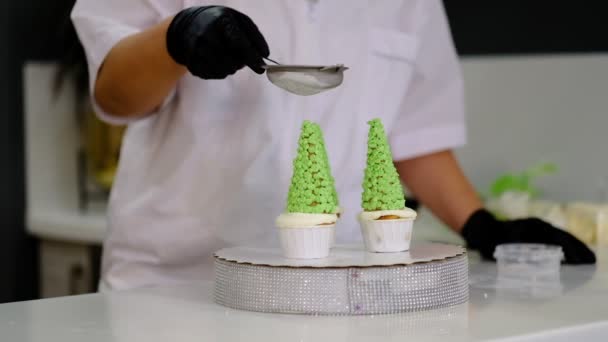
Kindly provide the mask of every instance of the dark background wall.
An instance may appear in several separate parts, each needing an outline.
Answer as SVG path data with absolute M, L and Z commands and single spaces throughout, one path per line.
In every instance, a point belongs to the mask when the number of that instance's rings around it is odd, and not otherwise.
M 603 1 L 587 1 L 581 2 L 557 0 L 467 0 L 444 0 L 452 31 L 460 55 L 561 53 L 566 52 L 589 52 L 608 51 L 608 25 L 605 19 L 605 12 L 602 8 Z
M 37 243 L 24 233 L 24 179 L 22 95 L 21 69 L 25 60 L 53 60 L 63 57 L 67 47 L 65 39 L 71 37 L 61 33 L 74 0 L 30 0 L 0 1 L 0 303 L 37 297 Z M 512 0 L 507 1 L 472 0 L 444 0 L 458 51 L 462 56 L 479 55 L 579 52 L 608 51 L 608 31 L 599 6 L 600 2 L 547 1 Z
M 23 166 L 21 125 L 20 83 L 15 81 L 18 76 L 18 54 L 15 50 L 13 20 L 9 15 L 11 8 L 11 3 L 4 1 L 1 10 L 3 17 L 1 22 L 2 28 L 0 35 L 0 78 L 1 82 L 0 107 L 2 111 L 0 117 L 0 246 L 0 302 L 30 298 L 35 294 L 34 289 L 35 285 L 32 260 L 35 260 L 35 249 L 31 240 L 27 239 L 23 231 Z
M 61 45 L 57 44 L 59 30 L 72 4 L 72 0 L 22 0 L 18 1 L 1 1 L 0 40 L 0 303 L 4 302 L 37 298 L 37 242 L 27 236 L 24 230 L 24 176 L 22 78 L 21 72 L 24 61 L 32 59 L 45 60 L 52 60 L 61 56 Z

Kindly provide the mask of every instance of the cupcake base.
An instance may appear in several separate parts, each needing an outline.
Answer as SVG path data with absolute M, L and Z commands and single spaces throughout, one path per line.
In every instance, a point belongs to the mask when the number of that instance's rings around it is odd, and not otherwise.
M 360 220 L 361 229 L 366 250 L 370 252 L 384 253 L 409 251 L 414 219 L 415 218 L 409 218 L 405 219 L 371 220 Z
M 301 259 L 314 259 L 325 258 L 329 256 L 330 248 L 332 247 L 335 234 L 335 224 L 333 225 L 324 225 L 308 227 L 288 228 L 279 228 L 280 241 L 283 254 L 286 258 Z

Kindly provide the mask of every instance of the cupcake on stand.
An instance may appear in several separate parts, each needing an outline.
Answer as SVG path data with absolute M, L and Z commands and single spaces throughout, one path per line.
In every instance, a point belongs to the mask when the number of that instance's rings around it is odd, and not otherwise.
M 282 250 L 285 257 L 299 259 L 314 259 L 327 257 L 333 244 L 335 233 L 335 226 L 338 216 L 337 194 L 331 173 L 322 133 L 318 124 L 306 121 L 302 125 L 297 155 L 293 163 L 293 174 L 288 195 L 286 211 L 277 218 L 276 222 L 279 232 Z
M 367 252 L 401 252 L 409 250 L 412 233 L 413 223 L 418 214 L 413 210 L 405 207 L 405 197 L 398 173 L 394 165 L 392 155 L 382 123 L 378 118 L 369 122 L 367 161 L 363 183 L 362 205 L 363 209 L 358 218 L 360 223 L 364 242 Z

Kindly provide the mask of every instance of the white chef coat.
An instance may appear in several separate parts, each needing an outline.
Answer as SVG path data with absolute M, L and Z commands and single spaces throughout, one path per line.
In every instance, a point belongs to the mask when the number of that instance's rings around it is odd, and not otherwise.
M 324 131 L 329 156 L 344 214 L 337 228 L 337 242 L 360 241 L 359 228 L 355 218 L 360 209 L 361 186 L 366 155 L 367 121 L 376 117 L 382 118 L 396 161 L 460 146 L 465 142 L 462 78 L 443 8 L 439 0 L 258 0 L 254 1 L 238 0 L 78 0 L 71 15 L 87 54 L 92 90 L 98 69 L 110 49 L 122 38 L 145 29 L 186 7 L 213 4 L 230 6 L 250 16 L 265 36 L 273 58 L 284 63 L 303 64 L 344 64 L 349 67 L 343 85 L 331 91 L 310 97 L 298 97 L 275 87 L 264 76 L 245 69 L 224 80 L 202 80 L 187 74 L 159 109 L 144 118 L 120 119 L 94 105 L 99 116 L 110 123 L 128 123 L 116 179 L 110 198 L 108 235 L 104 245 L 102 287 L 119 289 L 196 281 L 211 277 L 212 252 L 227 245 L 276 243 L 275 219 L 284 209 L 300 127 L 303 120 L 317 121 Z

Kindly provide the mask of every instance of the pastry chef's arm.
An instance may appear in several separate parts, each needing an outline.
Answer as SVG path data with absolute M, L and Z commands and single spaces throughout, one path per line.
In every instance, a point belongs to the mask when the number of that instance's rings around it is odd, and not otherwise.
M 263 36 L 250 18 L 244 14 L 230 8 L 221 6 L 203 6 L 188 8 L 179 12 L 176 16 L 165 20 L 157 25 L 127 37 L 116 44 L 108 54 L 99 72 L 94 91 L 95 99 L 102 109 L 113 114 L 125 116 L 141 115 L 150 112 L 160 105 L 175 86 L 176 82 L 188 71 L 195 76 L 205 79 L 222 79 L 233 74 L 246 65 L 258 74 L 264 73 L 262 57 L 269 56 L 269 48 Z
M 587 246 L 570 234 L 538 219 L 499 221 L 490 213 L 482 208 L 482 204 L 473 187 L 464 175 L 450 149 L 461 145 L 464 141 L 464 104 L 462 90 L 462 79 L 443 9 L 439 0 L 421 2 L 427 6 L 428 14 L 426 24 L 419 28 L 418 33 L 421 42 L 416 63 L 417 71 L 411 82 L 411 87 L 401 109 L 403 116 L 392 125 L 391 144 L 399 173 L 409 189 L 448 226 L 462 235 L 469 248 L 479 250 L 483 257 L 491 259 L 496 246 L 503 243 L 521 242 L 528 243 L 542 243 L 562 246 L 567 263 L 578 264 L 595 263 L 595 255 Z M 411 155 L 420 156 L 411 159 Z M 432 153 L 426 151 L 441 151 Z
M 541 220 L 529 219 L 506 221 L 499 221 L 490 213 L 482 208 L 482 204 L 474 189 L 462 172 L 450 148 L 461 145 L 464 140 L 462 89 L 460 77 L 454 75 L 456 68 L 452 67 L 435 76 L 419 77 L 412 80 L 412 88 L 402 107 L 404 115 L 394 123 L 391 144 L 397 168 L 403 181 L 416 197 L 445 223 L 464 238 L 468 248 L 479 250 L 483 258 L 492 259 L 495 248 L 500 244 L 517 242 L 530 243 L 541 243 L 562 246 L 566 263 L 577 264 L 595 263 L 595 255 L 587 246 L 572 235 Z M 440 152 L 425 153 L 425 150 Z M 410 158 L 411 154 L 419 157 Z
M 561 246 L 565 255 L 565 262 L 572 264 L 584 264 L 595 263 L 596 259 L 594 253 L 582 242 L 567 232 L 554 227 L 546 222 L 535 218 L 506 221 L 499 221 L 483 208 L 481 202 L 472 186 L 464 175 L 451 151 L 443 151 L 407 160 L 395 162 L 402 179 L 411 191 L 442 220 L 450 227 L 462 235 L 469 248 L 479 250 L 484 258 L 492 259 L 495 247 L 500 244 L 517 242 L 530 243 L 541 243 Z
M 465 223 L 473 213 L 482 207 L 482 203 L 478 197 L 475 190 L 464 174 L 452 152 L 447 150 L 407 160 L 397 161 L 395 164 L 402 179 L 409 190 L 426 206 L 447 225 L 459 233 Z
M 166 49 L 165 36 L 172 18 L 170 18 L 148 29 L 125 38 L 115 45 L 107 56 L 98 73 L 97 80 L 94 87 L 94 97 L 101 108 L 105 111 L 118 116 L 134 116 L 151 112 L 163 102 L 178 81 L 187 71 L 185 67 L 178 64 L 171 58 Z

